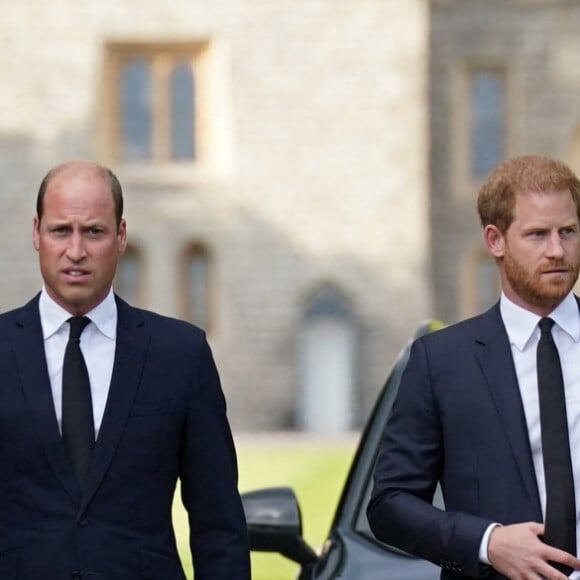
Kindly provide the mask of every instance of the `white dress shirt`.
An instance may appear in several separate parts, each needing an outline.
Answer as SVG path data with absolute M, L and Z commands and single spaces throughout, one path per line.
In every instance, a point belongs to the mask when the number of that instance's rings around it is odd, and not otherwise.
M 502 294 L 500 301 L 500 310 L 509 340 L 527 425 L 529 440 L 538 488 L 542 512 L 545 519 L 546 499 L 546 492 L 542 451 L 540 418 L 536 364 L 536 350 L 540 335 L 538 324 L 541 317 L 516 305 Z M 560 356 L 564 384 L 571 455 L 575 486 L 577 532 L 577 551 L 580 547 L 580 530 L 578 526 L 580 502 L 580 317 L 578 305 L 574 296 L 571 292 L 560 305 L 549 315 L 555 322 L 551 332 Z M 487 541 L 490 530 L 485 534 L 482 549 L 487 547 Z M 569 578 L 580 579 L 580 571 L 575 571 Z M 487 548 L 482 559 L 487 562 Z
M 90 382 L 95 432 L 95 439 L 98 435 L 107 400 L 112 373 L 115 353 L 117 322 L 117 309 L 112 289 L 105 299 L 86 315 L 91 321 L 84 330 L 81 336 L 80 345 L 87 368 Z M 46 358 L 52 393 L 59 430 L 62 426 L 62 374 L 64 354 L 69 335 L 70 325 L 66 322 L 72 315 L 54 302 L 43 287 L 39 302 L 39 309 L 44 341 Z

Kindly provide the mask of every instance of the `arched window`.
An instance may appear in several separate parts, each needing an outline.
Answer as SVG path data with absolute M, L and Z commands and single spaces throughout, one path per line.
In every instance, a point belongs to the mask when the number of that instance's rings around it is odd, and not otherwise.
M 141 280 L 142 276 L 141 259 L 140 251 L 133 245 L 128 245 L 124 254 L 120 257 L 113 285 L 116 293 L 130 304 L 140 306 L 141 302 L 142 294 L 141 290 L 142 286 Z
M 184 253 L 183 263 L 184 293 L 183 291 L 185 316 L 187 320 L 209 332 L 212 326 L 211 305 L 211 294 L 212 262 L 209 251 L 203 244 L 196 243 L 188 246 Z
M 355 332 L 350 304 L 341 292 L 332 285 L 324 285 L 309 300 L 305 309 L 298 338 L 300 385 L 297 409 L 297 426 L 304 430 L 325 433 L 333 433 L 346 431 L 353 427 L 355 412 L 354 390 L 355 374 Z

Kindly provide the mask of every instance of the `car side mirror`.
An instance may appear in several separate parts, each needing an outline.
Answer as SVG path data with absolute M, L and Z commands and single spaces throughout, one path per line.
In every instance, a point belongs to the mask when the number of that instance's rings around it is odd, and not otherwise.
M 296 497 L 292 489 L 285 487 L 258 490 L 242 494 L 242 501 L 248 527 L 250 545 L 251 551 L 277 552 L 303 566 L 317 560 L 317 555 L 305 542 L 302 536 L 302 523 L 299 505 Z

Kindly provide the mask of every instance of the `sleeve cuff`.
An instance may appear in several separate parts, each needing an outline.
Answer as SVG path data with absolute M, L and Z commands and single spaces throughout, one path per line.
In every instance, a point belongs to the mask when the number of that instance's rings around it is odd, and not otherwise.
M 490 538 L 492 531 L 497 527 L 501 525 L 497 523 L 492 523 L 486 529 L 482 538 L 479 551 L 479 561 L 490 566 L 490 562 L 488 558 L 488 546 Z

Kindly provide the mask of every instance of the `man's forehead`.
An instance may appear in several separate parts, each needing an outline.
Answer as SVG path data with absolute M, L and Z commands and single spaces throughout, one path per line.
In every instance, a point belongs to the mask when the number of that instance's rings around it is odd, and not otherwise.
M 97 174 L 90 172 L 85 172 L 60 175 L 50 182 L 46 190 L 43 203 L 44 209 L 43 213 L 47 213 L 67 215 L 79 214 L 88 215 L 98 213 L 101 217 L 104 213 L 114 215 L 115 209 L 113 197 L 108 183 Z
M 561 212 L 565 210 L 570 216 L 569 222 L 578 221 L 578 208 L 574 202 L 574 198 L 569 189 L 549 189 L 547 190 L 530 190 L 526 192 L 517 193 L 515 196 L 515 202 L 512 215 L 514 220 L 524 216 L 542 219 L 545 213 L 551 214 L 555 211 Z M 550 204 L 550 200 L 557 200 L 556 205 Z
M 565 198 L 567 196 L 571 202 L 574 202 L 574 198 L 570 190 L 565 188 L 561 189 L 555 188 L 545 188 L 539 189 L 532 189 L 516 192 L 515 197 L 515 210 L 524 206 L 528 207 L 534 204 L 534 202 L 540 202 L 554 198 L 561 197 Z

